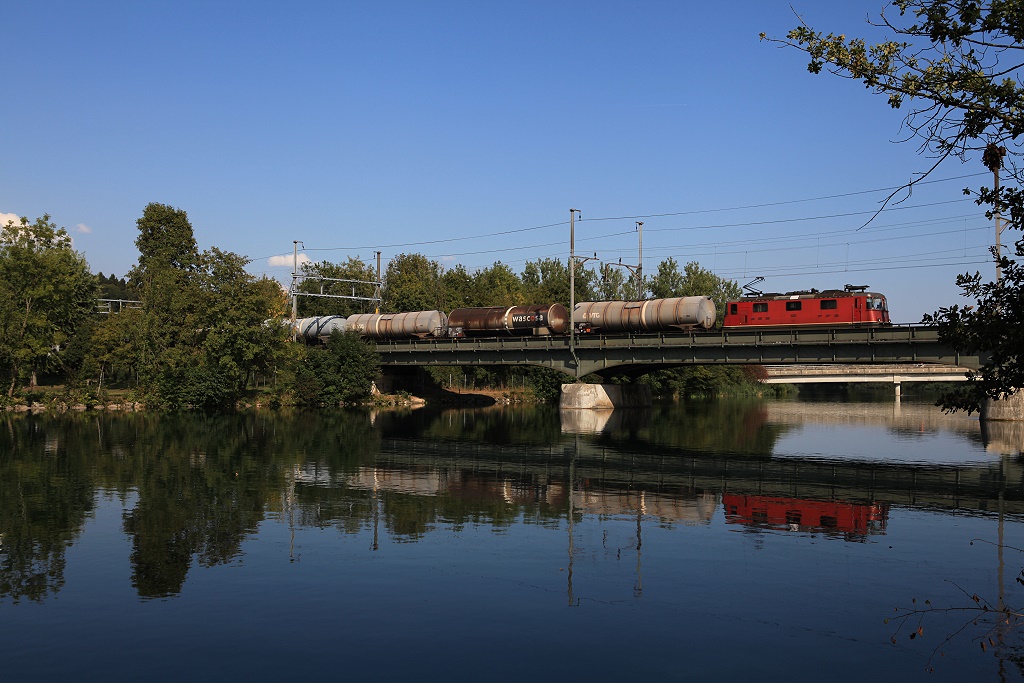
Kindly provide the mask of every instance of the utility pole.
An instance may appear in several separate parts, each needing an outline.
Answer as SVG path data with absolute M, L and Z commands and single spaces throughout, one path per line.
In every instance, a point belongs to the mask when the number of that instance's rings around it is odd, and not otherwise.
M 572 208 L 570 210 L 570 255 L 569 259 L 570 281 L 570 308 L 569 312 L 570 322 L 570 337 L 569 341 L 570 353 L 575 361 L 575 323 L 574 319 L 575 297 L 575 277 L 576 261 L 574 247 L 574 226 L 576 215 L 582 212 Z
M 376 302 L 375 313 L 379 313 L 382 294 L 381 262 L 381 251 L 376 251 L 377 279 L 377 284 L 375 294 Z
M 636 279 L 637 284 L 636 297 L 637 300 L 644 300 L 644 290 L 642 268 L 642 230 L 643 222 L 637 220 L 636 227 L 639 234 L 638 265 L 634 266 L 622 263 L 621 256 L 617 264 L 610 264 L 626 268 Z
M 995 249 L 996 259 L 1001 258 L 1001 234 L 1003 227 L 1001 223 L 1000 202 L 1000 181 L 999 174 L 1006 151 L 1005 147 L 1000 147 L 991 142 L 986 148 L 982 160 L 984 165 L 992 171 L 994 176 L 994 212 L 995 234 Z M 1000 282 L 1002 277 L 1002 269 L 997 259 L 996 269 L 996 283 Z
M 638 262 L 636 277 L 637 275 L 638 293 L 638 299 L 645 299 L 644 292 L 642 268 L 642 231 L 643 221 L 637 221 L 636 224 L 639 235 Z
M 302 242 L 298 240 L 293 240 L 293 265 L 291 289 L 292 301 L 292 309 L 291 320 L 294 330 L 294 326 L 297 319 L 297 276 L 298 278 L 297 267 L 298 262 L 297 257 L 298 244 Z
M 569 260 L 570 282 L 570 308 L 569 312 L 570 322 L 570 329 L 569 348 L 574 364 L 574 373 L 577 379 L 579 379 L 579 365 L 575 350 L 575 322 L 574 318 L 575 300 L 575 272 L 577 267 L 583 263 L 597 258 L 596 251 L 593 257 L 577 258 L 575 254 L 574 224 L 576 216 L 582 212 L 576 209 L 570 209 L 570 255 Z

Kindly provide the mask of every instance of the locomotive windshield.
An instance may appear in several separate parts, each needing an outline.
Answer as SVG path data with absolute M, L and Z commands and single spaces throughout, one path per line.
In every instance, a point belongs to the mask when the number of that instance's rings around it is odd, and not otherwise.
M 866 306 L 867 310 L 887 311 L 886 301 L 883 296 L 872 297 L 871 295 L 866 298 Z

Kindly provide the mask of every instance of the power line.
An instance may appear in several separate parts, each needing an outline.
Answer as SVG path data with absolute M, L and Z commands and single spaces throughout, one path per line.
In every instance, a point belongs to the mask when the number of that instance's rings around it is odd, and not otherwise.
M 591 222 L 696 215 L 781 206 L 827 200 L 897 190 L 905 185 L 901 185 L 811 198 L 798 199 L 730 207 L 627 216 L 583 218 L 578 222 Z M 322 247 L 306 248 L 304 252 L 335 251 L 358 251 L 368 249 L 393 249 L 424 246 L 510 235 L 568 225 L 568 220 L 541 225 L 479 234 L 429 240 L 381 245 L 369 245 L 349 247 Z M 652 229 L 648 228 L 649 232 L 680 230 L 712 229 L 726 227 L 743 227 L 829 218 L 850 217 L 874 214 L 875 210 L 825 216 L 731 224 Z M 978 173 L 936 180 L 922 181 L 918 185 L 932 184 L 987 175 L 983 173 Z M 896 206 L 887 208 L 885 212 L 932 206 L 959 201 L 973 201 L 966 197 L 965 199 L 919 205 L 911 207 Z M 274 254 L 260 259 L 282 254 Z
M 642 218 L 668 217 L 686 215 L 692 215 L 759 208 L 764 208 L 855 196 L 884 192 L 891 192 L 907 186 L 902 185 L 890 187 L 868 190 L 804 199 L 791 200 L 727 208 L 696 210 L 680 212 L 612 217 L 586 218 L 580 221 L 632 220 Z M 982 172 L 966 175 L 920 182 L 915 185 L 924 185 L 988 175 L 987 173 Z

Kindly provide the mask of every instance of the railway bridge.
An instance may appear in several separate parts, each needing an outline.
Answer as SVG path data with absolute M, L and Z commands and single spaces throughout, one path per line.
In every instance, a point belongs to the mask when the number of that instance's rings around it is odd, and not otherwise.
M 377 342 L 383 366 L 534 365 L 552 368 L 577 378 L 593 373 L 604 376 L 615 374 L 641 374 L 662 368 L 701 364 L 760 365 L 861 365 L 948 366 L 952 375 L 962 375 L 965 369 L 978 369 L 988 356 L 980 354 L 961 354 L 939 340 L 937 328 L 914 325 L 861 328 L 722 329 L 712 331 L 614 335 L 582 335 L 574 337 L 514 337 L 404 340 Z

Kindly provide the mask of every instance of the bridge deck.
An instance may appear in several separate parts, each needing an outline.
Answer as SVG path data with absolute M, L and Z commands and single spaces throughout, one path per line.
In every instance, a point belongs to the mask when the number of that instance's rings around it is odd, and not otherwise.
M 905 382 L 954 382 L 965 381 L 968 368 L 931 364 L 895 364 L 830 364 L 768 365 L 764 366 L 767 376 L 763 381 L 767 383 L 784 383 L 788 384 L 844 382 L 844 383 L 887 382 L 898 384 Z
M 528 364 L 549 367 L 577 376 L 629 366 L 635 371 L 691 364 L 781 365 L 786 364 L 892 364 L 935 364 L 976 369 L 985 359 L 979 354 L 960 354 L 939 340 L 936 328 L 919 326 L 893 326 L 880 328 L 776 329 L 721 330 L 705 332 L 668 332 L 638 335 L 578 335 L 572 348 L 568 337 L 508 337 L 457 339 L 433 339 L 378 342 L 383 364 L 393 366 L 464 365 L 501 365 Z

